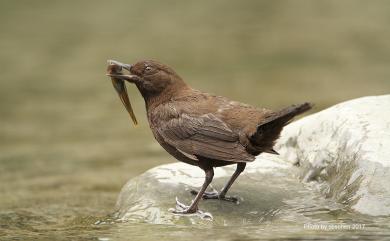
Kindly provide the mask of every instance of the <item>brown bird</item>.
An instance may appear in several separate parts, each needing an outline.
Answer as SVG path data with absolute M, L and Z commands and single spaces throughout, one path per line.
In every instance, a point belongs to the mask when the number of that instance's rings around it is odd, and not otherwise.
M 194 213 L 198 211 L 198 204 L 201 199 L 217 199 L 237 202 L 236 198 L 226 196 L 227 192 L 239 175 L 244 171 L 247 162 L 253 162 L 256 156 L 263 152 L 277 154 L 273 147 L 281 132 L 283 127 L 291 121 L 293 117 L 310 109 L 312 104 L 305 103 L 288 107 L 279 111 L 272 111 L 267 109 L 259 108 L 193 89 L 171 68 L 154 60 L 139 61 L 133 65 L 123 64 L 116 61 L 108 61 L 112 67 L 107 75 L 117 81 L 127 81 L 136 85 L 145 101 L 149 124 L 155 138 L 166 151 L 180 161 L 200 167 L 205 173 L 205 180 L 199 192 L 191 192 L 197 196 L 188 207 L 178 202 L 179 208 L 173 212 L 183 214 Z M 205 192 L 211 182 L 214 174 L 213 168 L 233 164 L 237 165 L 236 169 L 230 179 L 220 192 Z M 117 90 L 120 96 L 126 95 L 122 84 Z M 122 73 L 122 69 L 128 70 L 129 74 Z

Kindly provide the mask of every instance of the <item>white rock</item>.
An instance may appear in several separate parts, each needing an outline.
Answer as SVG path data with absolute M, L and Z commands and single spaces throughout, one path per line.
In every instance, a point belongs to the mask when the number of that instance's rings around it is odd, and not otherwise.
M 360 98 L 342 103 L 302 119 L 291 124 L 284 129 L 276 148 L 284 160 L 300 164 L 302 169 L 302 176 L 304 181 L 316 180 L 322 184 L 322 191 L 327 197 L 331 197 L 340 202 L 348 204 L 352 209 L 364 214 L 375 215 L 390 215 L 390 99 L 390 95 Z

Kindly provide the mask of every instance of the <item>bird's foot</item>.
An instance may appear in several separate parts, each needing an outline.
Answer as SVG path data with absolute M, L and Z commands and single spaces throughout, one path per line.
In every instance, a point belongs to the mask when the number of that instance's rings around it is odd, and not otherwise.
M 180 202 L 176 196 L 176 209 L 171 211 L 176 214 L 192 214 L 197 212 L 198 210 L 198 208 L 191 208 L 191 206 L 188 206 Z
M 172 208 L 168 210 L 172 212 L 172 213 L 180 215 L 195 215 L 200 217 L 203 219 L 208 219 L 212 220 L 213 218 L 214 217 L 210 214 L 212 213 L 204 212 L 195 207 L 188 206 L 180 202 L 176 196 L 176 208 L 174 209 Z
M 239 199 L 238 197 L 228 196 L 222 195 L 217 192 L 217 191 L 214 191 L 210 192 L 205 192 L 202 197 L 204 199 L 217 199 L 232 202 L 236 204 L 239 204 Z M 194 190 L 191 190 L 191 194 L 196 195 L 198 194 L 198 191 Z

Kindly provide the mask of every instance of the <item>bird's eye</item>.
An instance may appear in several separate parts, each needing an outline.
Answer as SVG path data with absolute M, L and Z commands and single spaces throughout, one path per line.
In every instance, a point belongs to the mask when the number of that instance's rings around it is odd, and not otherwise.
M 145 69 L 146 72 L 150 72 L 152 69 L 153 68 L 149 66 L 148 65 Z

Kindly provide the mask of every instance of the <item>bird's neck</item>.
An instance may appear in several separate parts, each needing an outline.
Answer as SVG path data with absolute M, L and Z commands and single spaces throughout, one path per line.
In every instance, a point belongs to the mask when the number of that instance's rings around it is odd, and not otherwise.
M 176 98 L 182 95 L 183 95 L 191 89 L 185 82 L 179 82 L 174 85 L 168 86 L 161 92 L 157 94 L 147 93 L 143 93 L 141 92 L 144 98 L 146 106 L 146 109 L 149 110 L 154 108 L 162 104 L 166 103 L 170 101 L 174 98 Z

